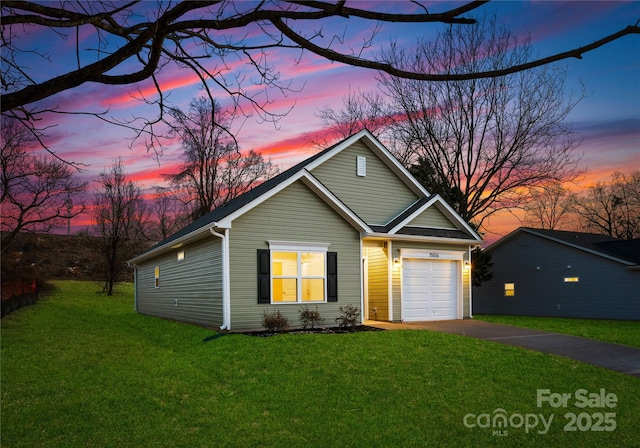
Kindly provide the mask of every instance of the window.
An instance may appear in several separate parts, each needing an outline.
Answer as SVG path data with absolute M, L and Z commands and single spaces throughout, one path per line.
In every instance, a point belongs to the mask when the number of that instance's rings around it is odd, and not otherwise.
M 504 287 L 504 291 L 505 297 L 514 297 L 515 295 L 515 284 L 513 283 L 505 283 Z
M 160 270 L 159 266 L 156 266 L 155 269 L 155 288 L 159 288 Z
M 337 253 L 327 251 L 328 244 L 302 245 L 287 245 L 269 244 L 274 250 L 258 250 L 258 303 L 289 303 L 328 302 L 337 301 Z
M 565 283 L 568 283 L 579 282 L 579 277 L 565 277 L 564 280 Z
M 177 253 L 177 261 L 183 261 L 185 258 L 185 252 L 183 251 L 181 251 Z
M 271 256 L 272 288 L 272 303 L 299 302 L 317 302 L 325 300 L 325 283 L 326 269 L 325 252 L 282 252 L 272 251 Z

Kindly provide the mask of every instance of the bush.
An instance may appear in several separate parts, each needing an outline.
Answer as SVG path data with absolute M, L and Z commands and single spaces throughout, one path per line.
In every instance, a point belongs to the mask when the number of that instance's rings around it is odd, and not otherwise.
M 275 332 L 280 331 L 286 331 L 289 327 L 288 318 L 281 314 L 279 310 L 275 310 L 275 311 L 271 313 L 267 313 L 267 311 L 264 311 L 263 316 L 262 325 L 269 331 Z
M 299 311 L 300 317 L 300 321 L 303 329 L 314 329 L 315 325 L 324 320 L 320 315 L 317 306 L 315 310 L 311 310 L 306 306 Z
M 358 320 L 360 313 L 358 308 L 352 305 L 348 305 L 346 306 L 342 306 L 339 308 L 341 315 L 335 319 L 338 324 L 339 328 L 349 328 L 353 330 Z

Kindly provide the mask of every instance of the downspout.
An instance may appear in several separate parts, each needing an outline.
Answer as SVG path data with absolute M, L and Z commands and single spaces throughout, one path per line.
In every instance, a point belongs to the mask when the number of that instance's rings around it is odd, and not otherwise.
M 468 249 L 469 272 L 469 318 L 473 320 L 472 301 L 472 294 L 473 284 L 472 277 L 473 273 L 472 271 L 473 269 L 471 255 L 472 253 L 471 246 L 469 246 Z
M 229 252 L 228 229 L 224 229 L 224 234 L 219 233 L 214 230 L 215 226 L 209 227 L 209 230 L 212 235 L 216 237 L 221 238 L 222 246 L 222 297 L 223 319 L 223 323 L 219 330 L 231 330 L 230 319 L 230 283 Z

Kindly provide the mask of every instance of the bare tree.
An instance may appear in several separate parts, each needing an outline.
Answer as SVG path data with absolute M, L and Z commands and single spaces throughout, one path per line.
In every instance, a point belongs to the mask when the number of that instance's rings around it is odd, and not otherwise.
M 571 180 L 577 173 L 578 156 L 574 151 L 578 142 L 570 127 L 564 120 L 579 100 L 565 97 L 565 70 L 546 66 L 501 77 L 437 82 L 398 78 L 382 74 L 379 78 L 380 89 L 386 94 L 394 118 L 391 130 L 386 132 L 396 157 L 419 177 L 430 178 L 433 185 L 445 185 L 449 191 L 456 193 L 457 210 L 463 218 L 480 226 L 487 217 L 500 210 L 522 207 L 529 200 L 528 189 L 546 182 Z M 393 48 L 384 56 L 398 66 L 418 72 L 433 68 L 443 73 L 464 74 L 500 70 L 504 67 L 516 66 L 531 58 L 529 42 L 517 43 L 508 30 L 498 27 L 494 20 L 486 20 L 473 27 L 451 28 L 441 33 L 432 42 L 421 41 L 416 54 Z M 419 169 L 427 169 L 423 177 L 418 174 Z
M 577 198 L 575 209 L 581 219 L 579 223 L 581 230 L 603 234 L 622 239 L 629 239 L 640 238 L 640 170 L 637 170 L 628 175 L 619 172 L 615 172 L 610 183 L 604 183 L 600 182 L 590 188 L 587 194 Z
M 565 188 L 558 182 L 551 182 L 537 188 L 533 188 L 528 202 L 524 205 L 525 217 L 525 224 L 529 226 L 550 230 L 557 230 L 561 228 L 566 228 L 569 226 L 568 219 L 571 215 L 574 209 L 576 194 Z
M 245 156 L 240 152 L 233 136 L 229 130 L 233 117 L 214 100 L 213 107 L 207 99 L 201 97 L 192 101 L 188 112 L 184 112 L 179 109 L 170 110 L 175 122 L 171 124 L 174 133 L 178 135 L 182 143 L 184 163 L 178 173 L 164 175 L 165 179 L 171 182 L 186 204 L 190 205 L 192 218 L 195 219 L 247 191 L 258 183 L 271 177 L 277 171 L 270 161 L 265 161 L 262 156 L 251 150 Z
M 316 115 L 325 126 L 327 130 L 325 140 L 312 142 L 322 148 L 329 146 L 333 141 L 346 138 L 364 129 L 368 130 L 378 139 L 385 140 L 384 134 L 389 131 L 394 119 L 393 112 L 383 96 L 378 92 L 350 92 L 342 100 L 342 109 L 336 109 L 331 106 L 325 106 L 319 109 Z
M 0 4 L 2 15 L 2 113 L 21 118 L 35 127 L 38 116 L 46 112 L 83 112 L 79 111 L 62 111 L 42 101 L 90 82 L 109 86 L 134 85 L 151 79 L 160 99 L 147 101 L 158 106 L 157 118 L 142 117 L 119 123 L 149 137 L 153 145 L 156 124 L 161 120 L 167 99 L 156 76 L 164 68 L 174 66 L 191 71 L 202 84 L 204 90 L 212 101 L 215 91 L 230 95 L 239 107 L 248 102 L 263 116 L 269 117 L 270 96 L 245 88 L 245 84 L 254 84 L 287 91 L 293 87 L 284 80 L 270 59 L 270 52 L 276 49 L 292 50 L 297 55 L 309 52 L 331 61 L 381 71 L 401 78 L 436 81 L 490 78 L 533 68 L 568 58 L 576 58 L 625 36 L 640 33 L 640 27 L 630 21 L 629 26 L 587 45 L 539 59 L 522 60 L 496 67 L 482 67 L 464 72 L 442 71 L 437 65 L 403 69 L 392 61 L 374 57 L 368 52 L 382 23 L 440 23 L 463 26 L 477 22 L 468 14 L 484 5 L 486 1 L 472 1 L 442 12 L 430 13 L 423 4 L 424 13 L 383 13 L 373 8 L 363 9 L 347 6 L 345 1 L 280 1 L 255 3 L 225 1 L 141 2 L 72 2 L 48 3 L 5 0 Z M 325 26 L 336 18 L 368 21 L 373 31 L 360 48 L 352 48 L 340 32 L 325 35 Z M 42 68 L 58 59 L 56 45 L 68 52 L 68 45 L 57 44 L 69 40 L 75 47 L 75 65 L 66 72 Z M 51 36 L 48 48 L 33 48 L 22 38 L 27 33 Z M 42 57 L 42 64 L 28 63 L 28 57 Z M 109 120 L 104 111 L 94 112 Z M 56 73 L 48 77 L 42 73 Z M 250 70 L 237 69 L 239 65 Z
M 177 231 L 188 223 L 189 214 L 184 202 L 178 199 L 172 190 L 168 188 L 157 187 L 154 196 L 149 206 L 150 208 L 149 218 L 145 227 L 145 234 L 149 240 L 159 241 L 164 239 Z
M 26 231 L 35 232 L 49 232 L 63 223 L 65 219 L 70 219 L 84 212 L 84 203 L 78 200 L 74 207 L 68 207 L 70 197 L 76 198 L 86 190 L 87 183 L 78 179 L 75 172 L 71 166 L 48 155 L 36 155 L 32 150 L 36 143 L 32 135 L 22 122 L 9 118 L 3 118 L 1 122 L 1 145 L 0 164 L 2 171 L 0 175 L 1 197 L 1 222 L 0 227 L 4 233 L 2 239 L 2 253 L 7 250 L 18 233 Z
M 145 241 L 143 229 L 146 221 L 146 208 L 141 189 L 132 181 L 127 179 L 121 159 L 119 159 L 112 167 L 99 175 L 99 182 L 101 189 L 96 192 L 94 207 L 94 216 L 99 236 L 103 239 L 102 253 L 104 262 L 104 282 L 103 291 L 110 297 L 113 293 L 114 284 L 120 280 L 127 267 L 126 260 L 139 252 L 143 246 Z

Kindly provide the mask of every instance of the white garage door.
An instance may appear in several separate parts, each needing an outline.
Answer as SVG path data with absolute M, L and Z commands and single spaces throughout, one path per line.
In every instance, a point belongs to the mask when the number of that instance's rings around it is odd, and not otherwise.
M 456 319 L 457 315 L 456 299 L 457 295 L 457 263 L 453 261 L 441 261 L 410 259 L 404 259 L 403 264 L 403 317 L 405 321 L 422 321 Z

